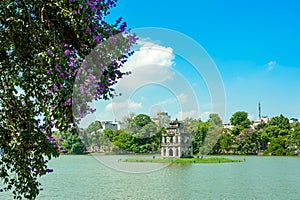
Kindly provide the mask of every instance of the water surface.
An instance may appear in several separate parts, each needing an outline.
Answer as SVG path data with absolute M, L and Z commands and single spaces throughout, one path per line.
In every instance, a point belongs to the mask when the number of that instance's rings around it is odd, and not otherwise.
M 123 159 L 127 156 L 106 156 L 106 158 L 89 156 L 63 156 L 50 162 L 49 165 L 54 169 L 54 173 L 48 175 L 42 178 L 43 190 L 37 199 L 43 200 L 54 199 L 60 200 L 71 199 L 146 199 L 238 199 L 300 199 L 300 157 L 261 157 L 257 156 L 245 157 L 228 157 L 235 159 L 241 159 L 246 158 L 246 162 L 240 163 L 204 164 L 185 164 L 187 165 L 174 164 L 167 166 L 163 164 L 158 164 L 161 166 L 154 166 L 160 170 L 144 173 L 127 173 L 117 170 L 110 166 L 105 166 L 110 159 L 125 165 L 127 163 L 119 162 L 119 158 Z M 144 163 L 141 168 L 153 169 L 153 163 Z M 136 167 L 129 165 L 129 168 L 136 170 L 142 166 Z

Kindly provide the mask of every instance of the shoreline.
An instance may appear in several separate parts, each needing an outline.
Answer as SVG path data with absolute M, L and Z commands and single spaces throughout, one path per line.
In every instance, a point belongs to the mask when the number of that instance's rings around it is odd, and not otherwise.
M 137 162 L 158 163 L 162 163 L 189 164 L 201 164 L 228 163 L 238 163 L 247 161 L 244 158 L 243 160 L 239 159 L 232 159 L 221 157 L 211 157 L 197 158 L 193 157 L 195 158 L 128 158 L 121 161 L 124 162 Z

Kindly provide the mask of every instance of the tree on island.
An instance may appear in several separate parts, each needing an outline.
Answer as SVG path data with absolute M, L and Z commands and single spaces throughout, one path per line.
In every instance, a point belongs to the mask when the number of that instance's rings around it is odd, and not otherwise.
M 27 0 L 23 1 L 8 0 L 0 2 L 0 147 L 1 151 L 0 162 L 0 176 L 4 185 L 1 191 L 13 190 L 14 198 L 19 199 L 25 198 L 30 199 L 35 199 L 39 193 L 40 182 L 36 178 L 54 170 L 47 168 L 47 160 L 59 156 L 60 152 L 59 142 L 53 136 L 53 129 L 66 133 L 77 134 L 76 124 L 81 118 L 95 111 L 88 106 L 92 100 L 107 99 L 114 97 L 115 93 L 112 87 L 124 74 L 120 69 L 130 55 L 130 46 L 136 41 L 136 37 L 126 30 L 126 23 L 120 18 L 114 23 L 110 24 L 106 22 L 105 17 L 109 14 L 109 10 L 116 6 L 116 0 L 107 1 L 103 0 L 67 0 L 47 1 Z M 77 94 L 78 98 L 72 98 L 72 94 Z M 86 59 L 92 52 L 93 56 Z M 76 112 L 73 116 L 72 107 Z
M 186 124 L 188 128 L 187 129 L 188 132 L 193 134 L 192 142 L 193 148 L 193 153 L 196 154 L 206 154 L 210 153 L 217 142 L 219 137 L 222 132 L 223 128 L 223 124 L 222 121 L 218 115 L 219 114 L 211 113 L 208 120 L 204 122 L 200 120 L 188 119 L 185 120 L 187 124 Z

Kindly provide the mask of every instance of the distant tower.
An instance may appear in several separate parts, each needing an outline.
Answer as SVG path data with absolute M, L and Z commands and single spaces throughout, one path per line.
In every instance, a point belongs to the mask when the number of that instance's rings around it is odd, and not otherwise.
M 261 119 L 261 105 L 259 101 L 258 106 L 259 117 L 258 115 L 259 119 Z

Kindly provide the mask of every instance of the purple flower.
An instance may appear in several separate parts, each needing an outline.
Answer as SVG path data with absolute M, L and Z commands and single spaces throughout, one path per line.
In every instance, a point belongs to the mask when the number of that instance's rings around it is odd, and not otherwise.
M 60 44 L 64 47 L 68 47 L 68 44 L 67 44 L 63 42 Z
M 91 29 L 89 27 L 86 31 L 86 33 L 91 33 Z
M 96 44 L 100 44 L 100 42 L 101 36 L 95 36 L 93 37 L 96 43 Z
M 64 55 L 66 56 L 70 54 L 72 52 L 69 50 L 65 50 Z
M 92 75 L 88 75 L 87 78 L 88 79 L 91 81 L 96 80 L 96 77 Z
M 48 93 L 51 94 L 52 94 L 52 90 L 48 90 Z
M 75 65 L 74 58 L 72 58 L 70 62 L 67 64 L 71 67 L 74 67 Z
M 53 169 L 51 169 L 47 168 L 46 171 L 46 173 L 49 173 L 53 172 Z
M 77 10 L 73 10 L 73 13 L 74 15 L 78 13 Z
M 48 52 L 48 55 L 52 55 L 52 51 L 50 49 Z
M 58 89 L 57 85 L 55 83 L 54 85 L 54 91 L 57 91 Z
M 64 78 L 64 73 L 60 73 L 60 78 Z
M 50 69 L 48 70 L 47 71 L 48 74 L 52 74 L 52 72 Z
M 71 1 L 71 3 L 76 1 L 74 0 L 69 0 L 70 3 Z
M 55 70 L 58 72 L 60 72 L 59 65 L 58 64 L 55 66 Z
M 71 98 L 68 98 L 66 102 L 65 103 L 66 105 L 70 105 L 71 103 Z
M 86 63 L 85 59 L 81 64 L 81 68 L 84 69 L 86 68 L 87 61 Z

